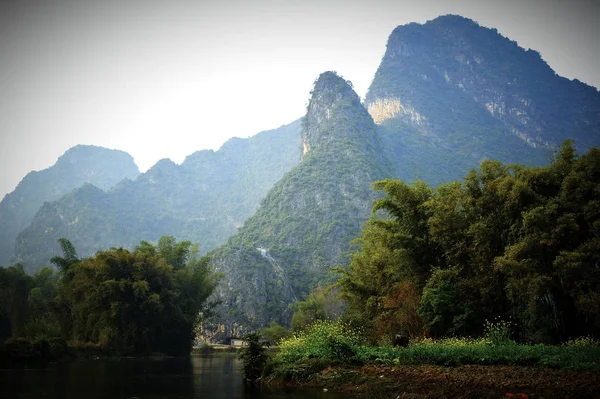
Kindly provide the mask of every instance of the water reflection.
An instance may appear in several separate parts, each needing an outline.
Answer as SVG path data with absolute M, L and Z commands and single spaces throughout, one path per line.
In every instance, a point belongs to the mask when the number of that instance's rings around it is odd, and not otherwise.
M 196 356 L 191 358 L 96 360 L 81 360 L 51 364 L 44 367 L 27 367 L 0 370 L 0 398 L 115 398 L 144 399 L 165 398 L 169 399 L 182 398 L 225 398 L 230 399 L 243 398 L 248 399 L 261 398 L 278 399 L 282 398 L 291 399 L 325 397 L 330 399 L 343 397 L 330 392 L 326 394 L 319 391 L 270 391 L 245 389 L 242 378 L 240 361 L 233 356 L 203 357 Z

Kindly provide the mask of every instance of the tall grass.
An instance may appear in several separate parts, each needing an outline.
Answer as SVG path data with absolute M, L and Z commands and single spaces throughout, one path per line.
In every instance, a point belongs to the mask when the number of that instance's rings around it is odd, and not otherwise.
M 439 340 L 426 340 L 410 345 L 406 348 L 400 349 L 389 347 L 371 347 L 361 346 L 357 353 L 357 358 L 362 362 L 372 362 L 390 365 L 411 364 L 430 364 L 450 366 L 465 364 L 500 365 L 518 365 L 579 370 L 600 370 L 600 345 L 592 340 L 583 340 L 571 342 L 561 346 L 537 345 L 522 345 L 511 342 L 498 345 L 483 339 L 451 338 Z

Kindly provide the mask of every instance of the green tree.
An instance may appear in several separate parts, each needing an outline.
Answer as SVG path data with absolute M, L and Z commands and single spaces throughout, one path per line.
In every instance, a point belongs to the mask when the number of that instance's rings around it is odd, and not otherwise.
M 206 257 L 197 258 L 188 241 L 178 243 L 171 237 L 161 238 L 158 248 L 144 241 L 133 251 L 117 248 L 99 252 L 94 256 L 69 265 L 60 285 L 58 298 L 63 328 L 70 339 L 100 343 L 110 350 L 122 353 L 146 353 L 158 351 L 170 354 L 182 354 L 189 353 L 200 318 L 210 310 L 208 299 L 218 282 L 218 275 L 212 273 Z
M 79 260 L 75 248 L 69 240 L 65 238 L 60 238 L 58 241 L 61 247 L 63 253 L 62 257 L 58 256 L 52 257 L 50 261 L 59 268 L 60 272 L 67 273 L 70 267 L 80 261 Z
M 290 330 L 273 321 L 269 325 L 261 330 L 261 334 L 265 341 L 272 345 L 277 344 L 280 340 L 284 338 L 288 338 L 291 334 Z
M 369 329 L 368 336 L 374 341 L 383 341 L 388 342 L 395 333 L 417 335 L 422 327 L 416 312 L 421 289 L 428 277 L 431 268 L 440 264 L 442 254 L 430 238 L 427 222 L 430 213 L 426 205 L 432 194 L 431 190 L 424 182 L 417 182 L 411 186 L 399 181 L 385 180 L 374 183 L 374 188 L 384 192 L 385 196 L 375 201 L 373 208 L 374 217 L 365 224 L 360 240 L 361 250 L 353 255 L 349 268 L 343 272 L 338 284 L 342 297 L 349 305 L 347 316 Z
M 240 351 L 240 355 L 239 356 L 243 363 L 243 373 L 245 382 L 249 384 L 257 384 L 262 375 L 267 359 L 265 352 L 265 342 L 261 341 L 261 336 L 257 333 L 248 333 L 243 338 L 245 345 Z
M 572 143 L 567 141 L 560 148 L 553 163 L 547 167 L 528 168 L 521 165 L 504 165 L 497 161 L 485 160 L 478 171 L 472 170 L 462 182 L 452 182 L 431 190 L 421 184 L 410 185 L 397 181 L 377 182 L 374 187 L 383 189 L 385 196 L 375 203 L 374 212 L 381 212 L 366 223 L 360 241 L 362 245 L 338 283 L 343 297 L 349 303 L 348 316 L 368 325 L 372 337 L 381 337 L 393 330 L 406 330 L 408 325 L 418 325 L 414 314 L 415 304 L 429 332 L 434 335 L 481 335 L 488 319 L 510 320 L 510 334 L 520 341 L 555 343 L 583 335 L 598 336 L 600 332 L 600 268 L 600 199 L 600 151 L 594 148 L 581 156 L 576 156 Z M 411 299 L 420 296 L 420 302 Z
M 337 297 L 338 295 L 337 288 L 333 287 L 324 288 L 319 285 L 313 291 L 308 294 L 305 300 L 299 301 L 292 305 L 294 312 L 291 323 L 293 332 L 300 331 L 311 325 L 318 320 L 335 320 L 342 314 L 343 306 Z
M 33 286 L 32 278 L 26 274 L 22 265 L 17 263 L 17 265 L 5 268 L 0 266 L 0 338 L 18 337 L 24 335 L 24 328 L 29 316 L 28 301 L 27 301 L 29 293 Z

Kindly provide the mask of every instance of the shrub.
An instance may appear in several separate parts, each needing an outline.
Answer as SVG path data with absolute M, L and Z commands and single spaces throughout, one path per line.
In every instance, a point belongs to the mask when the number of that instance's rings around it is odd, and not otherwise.
M 563 346 L 570 347 L 600 347 L 600 340 L 595 339 L 591 337 L 580 337 L 573 340 L 570 340 L 563 344 Z
M 306 330 L 280 342 L 280 351 L 277 355 L 276 360 L 288 363 L 311 358 L 320 358 L 335 361 L 350 362 L 355 360 L 357 349 L 361 342 L 360 335 L 358 331 L 352 329 L 346 324 L 340 321 L 316 321 Z
M 484 338 L 487 343 L 495 345 L 510 344 L 515 343 L 511 338 L 511 333 L 512 323 L 508 320 L 503 320 L 498 317 L 493 321 L 485 320 L 484 331 Z
M 261 341 L 261 336 L 257 333 L 248 333 L 243 338 L 246 343 L 240 350 L 239 358 L 243 361 L 243 371 L 244 379 L 246 383 L 254 384 L 258 382 L 262 375 L 267 358 L 265 351 L 265 343 Z
M 10 339 L 5 342 L 5 349 L 8 354 L 14 358 L 22 358 L 30 357 L 35 355 L 35 349 L 30 340 L 20 337 L 18 338 Z
M 67 346 L 66 342 L 63 338 L 56 337 L 47 339 L 49 346 L 49 353 L 51 358 L 56 359 L 64 356 L 67 350 Z
M 265 340 L 271 344 L 276 344 L 283 339 L 289 337 L 291 334 L 289 330 L 275 322 L 272 321 L 269 326 L 262 329 L 261 332 Z

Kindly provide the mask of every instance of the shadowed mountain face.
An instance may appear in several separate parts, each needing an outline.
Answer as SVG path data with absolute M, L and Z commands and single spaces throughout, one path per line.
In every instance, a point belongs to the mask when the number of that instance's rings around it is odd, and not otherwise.
M 370 187 L 372 182 L 391 175 L 391 165 L 383 155 L 383 149 L 373 121 L 348 83 L 333 72 L 325 72 L 316 81 L 303 123 L 302 138 L 304 153 L 302 162 L 284 176 L 266 196 L 256 214 L 248 219 L 238 234 L 230 239 L 228 244 L 214 251 L 212 264 L 215 270 L 223 273 L 224 279 L 218 290 L 217 299 L 221 301 L 218 312 L 218 324 L 212 327 L 220 332 L 215 338 L 235 336 L 267 324 L 271 319 L 288 324 L 290 313 L 289 304 L 320 282 L 332 281 L 331 267 L 347 263 L 351 247 L 350 241 L 358 236 L 362 224 L 370 215 L 372 202 L 376 196 Z
M 125 180 L 107 192 L 91 186 L 84 186 L 56 201 L 44 204 L 28 227 L 18 235 L 15 258 L 31 269 L 48 263 L 50 258 L 61 251 L 56 241 L 63 236 L 70 239 L 81 256 L 89 256 L 99 250 L 117 246 L 132 248 L 142 240 L 155 241 L 163 235 L 175 235 L 179 240 L 188 239 L 198 243 L 202 253 L 226 241 L 256 209 L 260 201 L 277 180 L 300 160 L 300 120 L 271 131 L 262 132 L 249 139 L 231 139 L 218 151 L 205 150 L 191 154 L 180 166 L 165 158 L 134 180 Z
M 35 214 L 45 202 L 55 200 L 86 183 L 93 184 L 105 190 L 109 189 L 125 178 L 134 179 L 139 175 L 139 171 L 130 155 L 122 151 L 108 149 L 99 147 L 80 145 L 72 148 L 62 155 L 52 167 L 44 170 L 31 172 L 25 176 L 13 192 L 5 196 L 0 205 L 0 265 L 7 265 L 12 260 L 15 246 L 15 240 L 18 234 L 31 223 Z
M 422 25 L 415 23 L 397 27 L 389 37 L 386 51 L 366 97 L 365 105 L 379 126 L 387 150 L 395 164 L 397 176 L 410 180 L 417 178 L 432 183 L 439 183 L 460 177 L 485 158 L 498 159 L 506 163 L 545 164 L 551 157 L 556 146 L 568 138 L 574 140 L 580 152 L 600 143 L 600 94 L 595 88 L 557 76 L 536 51 L 522 49 L 514 42 L 498 34 L 496 30 L 485 28 L 466 18 L 450 15 L 437 18 Z

